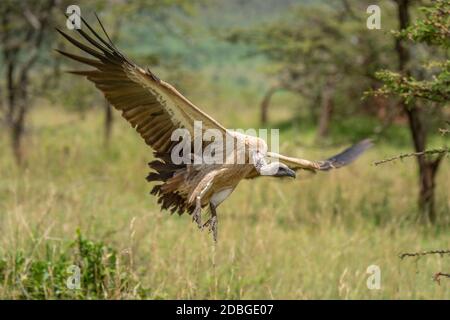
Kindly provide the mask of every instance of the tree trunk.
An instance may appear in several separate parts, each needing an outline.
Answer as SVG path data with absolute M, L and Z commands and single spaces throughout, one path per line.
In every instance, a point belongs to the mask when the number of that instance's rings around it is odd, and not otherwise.
M 419 207 L 422 213 L 422 220 L 425 222 L 429 222 L 433 223 L 436 221 L 435 204 L 435 177 L 438 167 L 434 163 L 426 162 L 424 168 L 420 172 L 420 177 L 421 183 L 419 197 Z
M 25 118 L 27 113 L 28 101 L 27 97 L 28 95 L 28 77 L 26 73 L 20 73 L 20 80 L 16 82 L 14 80 L 14 75 L 16 70 L 16 66 L 13 59 L 7 54 L 6 64 L 7 100 L 6 123 L 9 128 L 12 152 L 18 166 L 22 166 L 24 158 L 24 155 L 22 145 L 23 136 L 25 131 Z
M 319 114 L 317 106 L 320 105 L 321 105 L 322 97 L 322 92 L 317 91 L 317 93 L 313 95 L 312 95 L 310 100 L 312 100 L 309 105 L 309 119 L 312 124 L 315 124 L 319 122 Z
M 9 129 L 12 151 L 17 164 L 21 167 L 24 158 L 23 151 L 22 142 L 25 129 L 25 121 L 27 113 L 29 109 L 28 92 L 29 82 L 29 75 L 38 58 L 40 49 L 44 39 L 44 33 L 47 28 L 52 9 L 56 6 L 55 0 L 49 0 L 38 6 L 32 6 L 32 2 L 24 2 L 12 3 L 6 2 L 1 11 L 0 28 L 0 48 L 3 55 L 2 60 L 5 66 L 5 78 L 7 101 L 7 108 L 4 109 L 6 123 Z M 26 15 L 22 14 L 24 10 L 28 13 Z M 23 15 L 26 19 L 22 21 Z M 24 23 L 18 24 L 19 21 Z M 19 38 L 23 35 L 22 39 Z
M 13 60 L 9 54 L 6 54 L 6 77 L 7 99 L 6 122 L 9 129 L 11 147 L 14 158 L 17 165 L 21 166 L 23 163 L 22 136 L 24 132 L 24 128 L 26 92 L 26 88 L 21 88 L 20 92 L 14 82 L 15 65 Z
M 442 157 L 439 157 L 434 160 L 427 160 L 425 155 L 417 156 L 417 160 L 419 168 L 419 197 L 418 201 L 419 207 L 422 213 L 422 220 L 434 223 L 436 221 L 435 204 L 435 177 L 441 161 Z M 420 110 L 416 107 L 410 107 L 406 106 L 405 111 L 407 115 L 411 133 L 413 138 L 414 146 L 416 152 L 423 152 L 426 148 L 426 131 L 423 125 L 423 121 L 420 116 Z
M 442 157 L 432 160 L 427 160 L 425 155 L 417 156 L 417 160 L 419 171 L 419 191 L 418 204 L 422 214 L 422 221 L 435 222 L 436 218 L 435 207 L 435 177 Z M 426 144 L 427 132 L 423 122 L 420 108 L 414 105 L 409 105 L 402 101 L 401 106 L 407 115 L 410 130 L 416 152 L 423 152 L 426 148 Z M 399 72 L 408 75 L 410 71 L 406 68 L 410 58 L 407 48 L 405 47 L 402 39 L 396 38 L 396 49 L 398 57 L 399 67 Z M 404 29 L 408 27 L 409 23 L 409 0 L 396 0 L 398 9 L 399 28 Z
M 268 111 L 271 99 L 274 93 L 280 89 L 279 87 L 271 87 L 266 93 L 261 103 L 261 121 L 262 125 L 267 125 L 268 121 Z
M 9 111 L 6 118 L 7 122 L 6 124 L 9 128 L 11 144 L 12 151 L 17 165 L 20 166 L 23 164 L 24 155 L 22 147 L 22 142 L 23 138 L 26 112 L 26 93 L 21 91 L 21 96 L 18 100 L 13 92 L 10 96 L 10 100 L 9 98 L 8 105 Z M 11 90 L 15 90 L 14 88 Z
M 321 102 L 321 107 L 319 119 L 318 130 L 316 137 L 316 141 L 319 141 L 327 136 L 328 136 L 331 119 L 334 107 L 333 102 L 333 89 L 332 85 L 327 84 L 324 89 L 322 93 Z
M 24 117 L 21 117 L 21 120 L 18 120 L 14 122 L 11 126 L 10 133 L 11 131 L 11 145 L 14 157 L 16 162 L 19 167 L 23 165 L 24 156 L 22 146 L 22 139 L 24 131 Z

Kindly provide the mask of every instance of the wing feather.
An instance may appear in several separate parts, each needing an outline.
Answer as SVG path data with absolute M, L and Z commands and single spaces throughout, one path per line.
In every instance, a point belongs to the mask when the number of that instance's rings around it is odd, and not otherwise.
M 369 139 L 365 139 L 344 150 L 344 151 L 324 161 L 319 162 L 320 166 L 319 170 L 323 171 L 327 171 L 331 169 L 338 168 L 345 166 L 357 159 L 360 155 L 368 149 L 373 146 L 373 142 Z
M 304 159 L 289 157 L 275 153 L 269 152 L 268 151 L 267 156 L 277 159 L 281 162 L 287 165 L 294 170 L 302 169 L 312 171 L 327 171 L 331 169 L 338 168 L 342 167 L 351 163 L 352 162 L 373 145 L 372 141 L 368 138 L 357 143 L 346 149 L 342 152 L 325 160 L 321 161 L 312 161 Z
M 170 140 L 171 133 L 176 129 L 183 128 L 189 130 L 192 140 L 194 136 L 194 121 L 201 121 L 203 130 L 210 129 L 218 129 L 225 135 L 227 130 L 214 119 L 201 110 L 180 93 L 174 87 L 155 76 L 150 70 L 146 70 L 129 61 L 114 45 L 109 38 L 100 21 L 99 22 L 108 40 L 103 39 L 83 18 L 83 22 L 93 36 L 82 30 L 78 30 L 81 40 L 77 39 L 58 29 L 57 30 L 61 35 L 76 47 L 87 53 L 91 57 L 86 57 L 58 50 L 56 51 L 68 58 L 94 68 L 94 70 L 78 71 L 69 71 L 70 73 L 87 77 L 104 95 L 111 105 L 122 112 L 122 116 L 132 125 L 145 141 L 149 145 L 156 151 L 162 153 L 168 152 L 173 144 Z

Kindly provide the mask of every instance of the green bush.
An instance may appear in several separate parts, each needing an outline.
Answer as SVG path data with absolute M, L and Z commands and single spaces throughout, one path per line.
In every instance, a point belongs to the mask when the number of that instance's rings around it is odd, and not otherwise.
M 7 254 L 0 259 L 0 284 L 15 293 L 13 298 L 22 299 L 110 299 L 127 297 L 132 298 L 143 298 L 147 295 L 145 289 L 141 288 L 128 263 L 123 263 L 116 250 L 101 242 L 85 239 L 79 230 L 76 239 L 62 246 L 65 249 L 56 250 L 47 245 L 44 251 L 43 258 L 36 258 L 21 251 L 11 254 Z M 72 288 L 67 284 L 75 275 L 73 266 L 79 267 L 79 288 Z

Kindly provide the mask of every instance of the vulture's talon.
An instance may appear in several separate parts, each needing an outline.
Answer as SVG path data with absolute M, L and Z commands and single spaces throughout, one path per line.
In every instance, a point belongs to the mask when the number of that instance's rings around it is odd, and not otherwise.
M 201 229 L 202 228 L 201 217 L 201 207 L 196 207 L 194 211 L 192 216 L 192 220 L 197 223 L 198 227 L 199 228 Z
M 217 229 L 218 222 L 216 214 L 203 224 L 202 228 L 209 227 L 209 232 L 211 233 L 212 231 L 213 235 L 214 241 L 217 242 L 217 238 L 218 228 Z
M 217 221 L 217 217 L 215 217 L 217 216 L 213 217 L 213 222 L 211 226 L 211 227 L 210 231 L 211 230 L 213 234 L 214 242 L 217 243 L 217 236 L 218 232 Z

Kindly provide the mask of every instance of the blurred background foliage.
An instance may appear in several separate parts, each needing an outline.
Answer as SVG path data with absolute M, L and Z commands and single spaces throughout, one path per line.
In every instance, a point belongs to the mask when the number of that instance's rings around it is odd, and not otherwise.
M 376 259 L 389 266 L 396 265 L 396 251 L 425 246 L 449 246 L 448 229 L 450 221 L 448 150 L 449 110 L 449 1 L 405 0 L 380 1 L 352 0 L 328 1 L 296 0 L 98 0 L 90 1 L 42 0 L 36 1 L 6 0 L 0 1 L 0 220 L 1 241 L 0 248 L 0 292 L 4 298 L 54 298 L 281 297 L 398 297 L 448 297 L 449 291 L 428 283 L 426 276 L 449 265 L 439 260 L 422 263 L 422 273 L 413 279 L 414 265 L 404 273 L 390 270 L 391 287 L 379 295 L 362 290 L 364 271 L 359 264 L 345 265 L 357 255 L 365 263 Z M 152 154 L 88 81 L 63 72 L 79 68 L 58 55 L 54 49 L 73 52 L 73 48 L 56 33 L 54 27 L 66 28 L 65 8 L 73 3 L 80 6 L 82 16 L 100 31 L 94 13 L 98 15 L 117 47 L 134 62 L 151 69 L 228 128 L 268 127 L 280 129 L 280 151 L 319 158 L 361 138 L 372 137 L 377 146 L 353 168 L 330 174 L 330 180 L 299 181 L 295 188 L 273 182 L 249 185 L 231 199 L 221 236 L 223 255 L 217 258 L 225 267 L 198 276 L 194 268 L 210 268 L 212 255 L 202 256 L 186 244 L 195 239 L 194 249 L 210 252 L 205 239 L 189 228 L 189 218 L 176 220 L 161 215 L 158 206 L 145 193 L 144 175 Z M 95 259 L 84 264 L 102 269 L 103 279 L 93 278 L 89 268 L 83 276 L 87 287 L 77 295 L 64 289 L 63 277 L 66 266 L 83 258 L 82 249 L 88 247 Z M 370 162 L 399 154 L 419 153 L 418 157 L 405 163 L 374 168 Z M 377 4 L 381 10 L 381 30 L 369 30 L 366 25 L 368 5 Z M 137 214 L 143 222 L 137 227 L 141 243 L 151 243 L 143 248 L 133 241 L 128 226 Z M 337 271 L 325 276 L 314 273 L 330 261 Z M 126 254 L 130 249 L 141 254 L 134 265 Z M 179 254 L 173 270 L 169 260 L 173 250 Z M 438 146 L 443 152 L 436 154 L 420 154 Z M 253 262 L 245 258 L 259 251 L 261 256 Z M 303 272 L 294 268 L 309 259 Z M 240 211 L 245 222 L 237 226 Z M 71 236 L 79 229 L 76 243 Z M 42 278 L 46 286 L 37 287 Z M 250 207 L 248 196 L 256 203 Z M 329 290 L 327 283 L 337 284 Z M 300 249 L 299 256 L 290 254 Z

